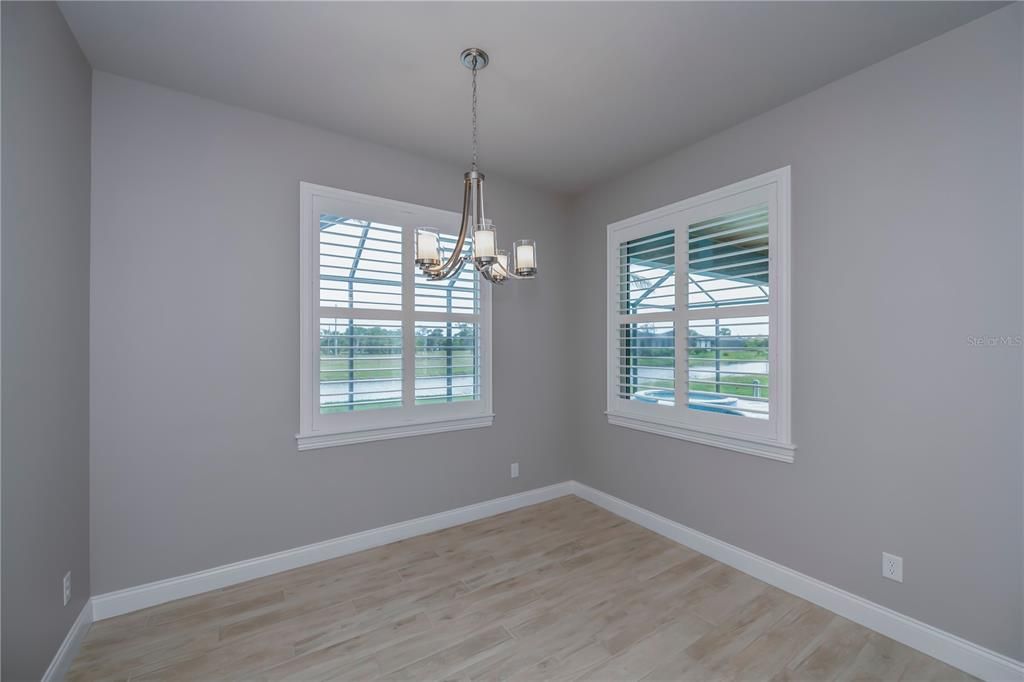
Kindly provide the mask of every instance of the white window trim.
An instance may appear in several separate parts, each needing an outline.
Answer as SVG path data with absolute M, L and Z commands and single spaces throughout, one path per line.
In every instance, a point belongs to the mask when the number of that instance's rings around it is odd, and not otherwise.
M 375 221 L 403 227 L 403 308 L 388 315 L 403 322 L 403 378 L 415 375 L 414 351 L 405 347 L 417 323 L 437 318 L 435 313 L 414 310 L 414 231 L 419 226 L 433 226 L 456 234 L 462 216 L 456 213 L 300 181 L 300 402 L 299 431 L 296 435 L 298 450 L 306 450 L 490 426 L 493 422 L 491 367 L 492 314 L 491 307 L 491 288 L 481 283 L 479 325 L 481 395 L 479 400 L 443 404 L 412 406 L 412 393 L 406 385 L 404 391 L 405 407 L 359 413 L 367 417 L 362 424 L 324 426 L 318 424 L 319 398 L 319 211 L 318 204 L 323 202 L 347 208 L 340 215 L 366 216 Z M 344 315 L 345 308 L 338 308 L 332 314 Z
M 790 166 L 767 173 L 608 225 L 607 258 L 607 411 L 608 423 L 661 435 L 786 462 L 793 462 L 796 447 L 791 440 L 791 330 L 790 269 L 791 213 Z M 725 419 L 736 419 L 720 415 L 721 426 L 698 422 L 708 418 L 687 419 L 686 403 L 677 404 L 678 409 L 652 404 L 639 404 L 618 398 L 616 386 L 618 371 L 617 342 L 619 317 L 618 310 L 618 247 L 625 235 L 644 224 L 658 223 L 641 229 L 646 234 L 677 227 L 672 220 L 677 214 L 695 209 L 704 204 L 722 201 L 735 195 L 763 189 L 774 191 L 776 218 L 770 226 L 770 280 L 772 285 L 769 306 L 770 330 L 771 404 L 770 420 L 774 433 L 768 436 L 731 429 Z M 686 330 L 676 330 L 676 387 L 687 387 Z M 687 306 L 686 297 L 677 306 Z

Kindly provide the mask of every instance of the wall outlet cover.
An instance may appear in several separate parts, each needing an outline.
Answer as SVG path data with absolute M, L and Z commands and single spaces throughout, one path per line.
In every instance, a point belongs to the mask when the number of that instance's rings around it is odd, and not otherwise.
M 882 574 L 885 578 L 902 583 L 903 581 L 903 562 L 902 557 L 883 552 L 882 557 Z
M 63 579 L 63 605 L 67 606 L 70 600 L 71 596 L 71 572 L 66 573 Z
M 519 478 L 519 463 L 517 462 L 511 464 L 510 473 L 511 478 Z

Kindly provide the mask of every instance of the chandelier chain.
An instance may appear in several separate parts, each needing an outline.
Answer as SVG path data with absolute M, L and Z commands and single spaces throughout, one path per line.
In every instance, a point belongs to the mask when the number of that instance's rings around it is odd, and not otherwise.
M 478 170 L 478 127 L 477 104 L 477 58 L 474 57 L 472 72 L 472 170 Z

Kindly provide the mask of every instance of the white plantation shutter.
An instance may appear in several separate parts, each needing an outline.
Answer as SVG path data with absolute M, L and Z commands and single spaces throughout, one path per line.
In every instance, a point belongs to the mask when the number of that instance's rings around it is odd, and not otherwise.
M 480 400 L 480 362 L 478 325 L 464 322 L 448 322 L 444 323 L 418 323 L 416 327 L 416 372 L 415 399 L 417 404 L 424 404 Z
M 624 242 L 619 246 L 618 263 L 620 289 L 619 312 L 623 314 L 641 314 L 671 311 L 675 309 L 675 231 L 668 230 Z
M 618 394 L 620 398 L 641 400 L 649 403 L 670 405 L 675 403 L 675 331 L 674 312 L 676 308 L 675 269 L 675 232 L 666 230 L 619 243 L 617 256 L 618 316 Z
M 688 273 L 689 283 L 688 304 L 691 309 L 696 309 L 768 302 L 769 266 L 769 216 L 767 206 L 763 205 L 708 220 L 700 221 L 688 227 Z
M 433 322 L 416 321 L 415 390 L 415 403 L 419 405 L 479 400 L 481 396 L 481 362 L 479 322 L 480 318 L 480 276 L 472 266 L 466 266 L 456 278 L 434 283 L 418 272 L 415 278 L 415 313 L 432 312 L 439 319 Z M 457 234 L 441 234 L 439 239 L 443 252 L 450 252 L 456 242 Z M 467 254 L 472 252 L 472 239 L 466 239 Z
M 711 320 L 690 320 L 688 346 L 689 408 L 721 414 L 767 419 L 769 415 L 769 318 L 765 316 L 753 318 L 718 318 Z
M 402 321 L 373 319 L 374 314 L 402 309 L 402 255 L 403 231 L 401 227 L 374 223 L 370 221 L 323 214 L 319 218 L 319 296 L 321 308 L 339 308 L 338 317 L 320 317 L 320 412 L 324 414 L 356 410 L 400 407 L 402 403 Z
M 789 442 L 788 308 L 789 176 L 787 168 L 609 226 L 609 420 L 614 423 L 791 461 L 793 447 Z
M 402 306 L 402 254 L 403 228 L 369 221 L 322 214 L 319 219 L 320 225 L 319 253 L 320 269 L 320 306 L 333 306 L 354 309 L 400 310 Z
M 770 407 L 769 339 L 770 221 L 767 203 L 687 225 L 689 324 L 687 362 L 690 392 L 689 408 L 723 415 L 768 419 Z M 758 316 L 734 317 L 729 314 L 741 305 L 749 313 L 762 313 Z
M 470 266 L 452 280 L 430 282 L 415 268 L 413 249 L 416 228 L 429 227 L 440 231 L 442 248 L 451 252 L 460 218 L 457 214 L 302 183 L 301 190 L 302 317 L 301 396 L 299 449 L 490 425 L 489 356 L 490 330 L 489 291 L 481 288 L 476 271 Z
M 401 406 L 402 392 L 402 322 L 348 318 L 320 318 L 320 409 L 322 414 L 350 411 L 357 409 L 392 408 Z

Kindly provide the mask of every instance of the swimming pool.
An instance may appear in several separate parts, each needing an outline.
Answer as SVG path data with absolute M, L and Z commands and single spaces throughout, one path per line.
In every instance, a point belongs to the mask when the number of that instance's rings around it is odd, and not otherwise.
M 742 412 L 729 408 L 735 406 L 738 402 L 736 398 L 709 392 L 699 391 L 689 391 L 688 396 L 688 408 L 693 409 L 730 415 L 743 416 Z M 650 389 L 637 392 L 632 398 L 642 402 L 666 405 L 674 405 L 675 397 L 675 391 L 670 389 Z
M 738 399 L 710 392 L 698 391 L 689 391 L 688 396 L 690 405 L 725 406 L 735 405 Z M 637 401 L 660 404 L 670 404 L 675 402 L 675 391 L 671 389 L 650 389 L 636 392 L 633 397 Z

